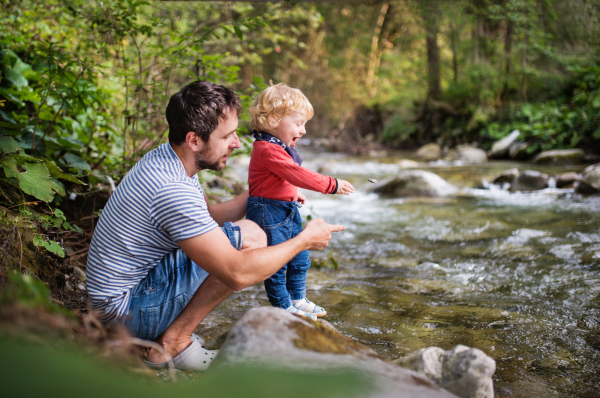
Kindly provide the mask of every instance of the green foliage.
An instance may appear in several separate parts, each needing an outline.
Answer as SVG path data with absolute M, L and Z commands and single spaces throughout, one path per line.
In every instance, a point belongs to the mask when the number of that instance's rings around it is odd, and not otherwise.
M 482 132 L 487 139 L 496 140 L 505 136 L 511 131 L 517 128 L 521 133 L 520 139 L 530 143 L 528 151 L 532 153 L 539 150 L 546 150 L 554 148 L 563 149 L 571 148 L 585 144 L 585 148 L 600 149 L 600 65 L 588 67 L 573 67 L 572 70 L 578 75 L 573 81 L 573 88 L 569 95 L 556 100 L 540 103 L 527 103 L 515 107 L 512 111 L 508 122 L 497 121 L 488 125 Z
M 66 344 L 64 340 L 49 339 L 42 344 L 33 344 L 22 339 L 4 337 L 0 342 L 0 348 L 4 360 L 0 366 L 3 377 L 4 394 L 9 397 L 20 396 L 41 396 L 53 398 L 79 395 L 83 390 L 88 398 L 105 397 L 128 397 L 143 396 L 149 398 L 161 398 L 167 396 L 176 396 L 182 398 L 202 396 L 226 398 L 273 398 L 281 396 L 281 392 L 285 391 L 286 397 L 294 398 L 311 397 L 317 398 L 336 397 L 362 397 L 374 387 L 362 374 L 349 370 L 325 371 L 289 371 L 258 367 L 237 367 L 211 371 L 187 382 L 171 383 L 159 382 L 156 376 L 146 377 L 127 368 L 123 362 L 109 362 L 105 359 L 100 359 Z M 35 382 L 30 381 L 35 374 Z
M 34 278 L 28 274 L 24 274 L 16 271 L 9 271 L 7 284 L 1 297 L 3 302 L 15 301 L 22 305 L 30 307 L 40 307 L 49 310 L 56 310 L 56 305 L 51 301 L 49 288 L 40 281 Z

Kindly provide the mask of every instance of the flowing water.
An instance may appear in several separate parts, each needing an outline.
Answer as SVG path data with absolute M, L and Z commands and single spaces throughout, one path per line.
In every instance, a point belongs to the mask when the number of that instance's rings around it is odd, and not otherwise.
M 399 173 L 398 161 L 402 154 L 393 158 L 355 158 L 323 153 L 308 153 L 302 148 L 306 166 L 315 170 L 325 163 L 329 175 L 349 180 L 358 190 L 348 197 L 303 191 L 308 198 L 301 214 L 324 217 L 328 222 L 345 225 L 345 232 L 336 234 L 329 247 L 339 264 L 339 269 L 310 269 L 308 283 L 308 297 L 328 310 L 327 320 L 344 334 L 358 340 L 388 358 L 394 359 L 424 347 L 437 346 L 448 349 L 458 344 L 479 348 L 496 360 L 495 389 L 498 397 L 599 397 L 600 391 L 600 197 L 580 197 L 571 190 L 548 189 L 532 193 L 510 193 L 501 189 L 473 189 L 479 181 L 509 168 L 531 169 L 553 174 L 568 171 L 581 171 L 582 167 L 540 167 L 523 163 L 495 162 L 474 166 L 454 166 L 441 163 L 419 167 L 433 172 L 462 189 L 457 197 L 442 199 L 385 199 L 369 192 L 369 177 L 381 180 Z M 260 285 L 235 294 L 206 319 L 198 331 L 216 338 L 248 308 L 269 303 Z M 312 254 L 315 259 L 325 256 L 327 252 Z

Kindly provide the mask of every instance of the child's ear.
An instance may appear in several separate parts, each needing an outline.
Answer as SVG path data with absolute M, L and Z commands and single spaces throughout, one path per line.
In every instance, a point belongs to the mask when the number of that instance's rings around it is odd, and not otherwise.
M 274 116 L 276 115 L 269 114 L 267 118 L 267 122 L 270 128 L 273 129 L 278 127 L 280 120 L 279 120 Z

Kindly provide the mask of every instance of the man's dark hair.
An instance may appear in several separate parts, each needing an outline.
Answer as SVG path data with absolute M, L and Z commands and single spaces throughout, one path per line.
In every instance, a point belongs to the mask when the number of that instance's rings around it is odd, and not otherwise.
M 225 118 L 226 112 L 235 111 L 239 118 L 242 111 L 241 102 L 234 92 L 225 87 L 211 82 L 199 80 L 186 85 L 171 97 L 166 110 L 166 116 L 169 127 L 169 142 L 173 145 L 179 145 L 183 143 L 188 132 L 193 131 L 203 142 L 208 142 L 211 133 L 217 128 L 219 121 Z

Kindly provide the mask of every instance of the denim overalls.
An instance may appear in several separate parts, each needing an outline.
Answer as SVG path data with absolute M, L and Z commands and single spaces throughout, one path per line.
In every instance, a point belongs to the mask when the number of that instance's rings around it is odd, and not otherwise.
M 257 197 L 249 197 L 247 204 L 247 213 L 246 218 L 255 222 L 264 230 L 267 236 L 269 246 L 280 244 L 295 237 L 303 230 L 301 217 L 298 209 L 302 205 L 298 202 L 281 201 Z M 264 282 L 265 288 L 270 302 L 273 306 L 288 309 L 292 304 L 291 300 L 298 300 L 306 297 L 306 280 L 307 272 L 310 266 L 309 251 L 305 250 L 296 255 L 292 260 Z

